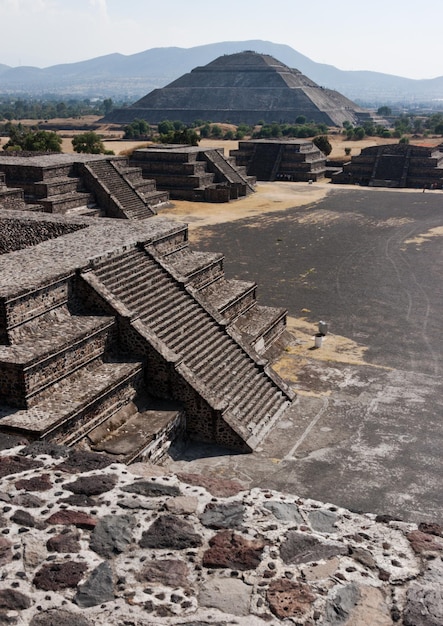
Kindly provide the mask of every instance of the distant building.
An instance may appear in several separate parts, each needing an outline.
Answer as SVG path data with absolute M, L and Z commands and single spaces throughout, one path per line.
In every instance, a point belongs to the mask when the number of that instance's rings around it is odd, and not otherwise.
M 338 92 L 321 87 L 297 70 L 291 68 L 269 55 L 248 51 L 229 55 L 224 55 L 204 66 L 196 68 L 161 89 L 156 89 L 128 107 L 114 110 L 104 119 L 109 122 L 129 123 L 136 119 L 144 119 L 154 124 L 166 119 L 192 123 L 196 120 L 222 122 L 255 124 L 259 121 L 285 123 L 294 123 L 297 117 L 305 116 L 307 120 L 334 126 L 342 126 L 344 122 L 359 123 L 370 117 L 369 113 Z
M 352 157 L 351 162 L 343 167 L 343 171 L 333 175 L 332 182 L 343 184 L 355 184 L 378 187 L 411 188 L 443 188 L 443 152 L 441 146 L 435 147 L 414 146 L 406 144 L 387 144 L 364 148 L 359 155 Z

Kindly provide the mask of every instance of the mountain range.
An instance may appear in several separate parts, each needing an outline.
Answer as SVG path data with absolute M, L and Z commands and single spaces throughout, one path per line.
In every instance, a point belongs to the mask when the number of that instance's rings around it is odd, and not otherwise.
M 331 65 L 315 62 L 287 45 L 260 40 L 249 40 L 234 42 L 223 42 L 187 48 L 172 47 L 154 48 L 132 55 L 112 54 L 76 63 L 54 65 L 43 69 L 29 66 L 12 67 L 0 63 L 0 94 L 43 96 L 51 94 L 65 97 L 114 98 L 131 102 L 143 96 L 156 88 L 164 86 L 197 66 L 205 65 L 221 55 L 249 50 L 270 55 L 292 68 L 297 69 L 321 86 L 336 90 L 351 99 L 365 106 L 396 103 L 409 104 L 430 104 L 443 100 L 443 76 L 431 79 L 412 79 L 371 71 L 343 71 Z

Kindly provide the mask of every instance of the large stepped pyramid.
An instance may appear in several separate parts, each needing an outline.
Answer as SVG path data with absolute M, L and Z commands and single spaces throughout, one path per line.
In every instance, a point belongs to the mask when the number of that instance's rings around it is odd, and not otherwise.
M 166 119 L 179 120 L 189 125 L 200 119 L 235 124 L 245 123 L 255 126 L 261 119 L 266 123 L 281 122 L 293 124 L 298 116 L 303 115 L 308 120 L 333 126 L 342 126 L 345 121 L 356 124 L 369 118 L 369 113 L 341 94 L 336 91 L 322 87 L 296 69 L 290 68 L 272 56 L 251 51 L 222 55 L 204 66 L 197 67 L 160 89 L 155 89 L 130 106 L 114 110 L 103 120 L 109 123 L 129 124 L 135 119 L 144 119 L 153 125 Z
M 221 255 L 190 251 L 186 226 L 163 218 L 131 221 L 53 218 L 7 210 L 2 217 L 9 220 L 6 234 L 15 241 L 26 232 L 23 222 L 40 226 L 40 240 L 27 250 L 14 248 L 0 257 L 0 431 L 101 451 L 127 462 L 142 458 L 158 459 L 166 452 L 172 440 L 184 435 L 246 451 L 252 451 L 288 406 L 293 395 L 258 353 L 256 344 L 235 328 L 241 318 L 260 308 L 255 302 L 255 284 L 226 280 Z M 210 295 L 216 284 L 223 285 L 224 297 L 217 302 Z M 284 330 L 284 319 L 274 319 L 274 339 Z M 38 262 L 27 265 L 31 253 Z M 192 271 L 179 273 L 180 267 Z

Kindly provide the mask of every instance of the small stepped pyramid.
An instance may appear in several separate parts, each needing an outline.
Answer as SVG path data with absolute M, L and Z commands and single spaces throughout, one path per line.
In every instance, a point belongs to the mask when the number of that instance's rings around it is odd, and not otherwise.
M 156 260 L 145 249 L 133 248 L 109 260 L 99 261 L 93 265 L 92 273 L 97 281 L 102 284 L 106 293 L 119 302 L 147 329 L 164 348 L 164 352 L 177 355 L 176 370 L 188 372 L 187 381 L 204 400 L 214 407 L 223 406 L 221 419 L 245 441 L 248 447 L 253 449 L 290 402 L 287 394 L 252 356 L 227 333 L 225 327 L 216 321 L 202 305 Z
M 156 214 L 155 210 L 151 207 L 123 173 L 119 171 L 115 165 L 108 159 L 91 161 L 83 166 L 91 172 L 96 184 L 102 188 L 106 193 L 110 194 L 110 198 L 120 216 L 129 219 L 144 219 Z
M 2 432 L 19 433 L 32 440 L 45 439 L 64 445 L 75 445 L 112 454 L 121 461 L 130 462 L 139 458 L 157 458 L 162 451 L 163 438 L 169 436 L 174 428 L 182 428 L 183 414 L 176 404 L 163 407 L 147 398 L 144 389 L 144 363 L 142 359 L 129 357 L 120 347 L 116 322 L 114 316 L 73 313 L 68 306 L 68 293 L 72 291 L 72 276 L 21 296 L 10 298 L 5 328 L 1 328 L 0 363 L 0 427 Z M 136 438 L 128 436 L 131 429 L 136 428 Z

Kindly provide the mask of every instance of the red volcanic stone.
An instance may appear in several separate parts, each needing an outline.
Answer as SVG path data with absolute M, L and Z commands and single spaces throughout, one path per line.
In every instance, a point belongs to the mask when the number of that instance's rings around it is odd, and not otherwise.
M 34 575 L 33 584 L 39 589 L 56 591 L 61 589 L 70 588 L 75 588 L 83 577 L 87 567 L 86 563 L 81 563 L 69 561 L 67 562 L 46 564 Z
M 51 524 L 74 525 L 79 527 L 88 529 L 93 528 L 97 525 L 97 519 L 85 513 L 80 511 L 64 510 L 60 510 L 50 516 L 46 521 Z
M 4 565 L 12 561 L 12 543 L 4 537 L 0 537 L 0 565 Z
M 204 487 L 212 495 L 216 497 L 227 497 L 235 495 L 245 489 L 239 482 L 231 480 L 215 478 L 198 474 L 184 473 L 177 474 L 179 480 L 191 485 Z
M 266 544 L 264 540 L 260 539 L 254 540 L 249 540 L 229 530 L 217 533 L 209 542 L 210 548 L 203 554 L 203 565 L 207 567 L 220 568 L 228 568 L 238 570 L 245 570 L 254 569 L 259 565 L 263 550 Z
M 421 530 L 417 530 L 411 532 L 406 535 L 411 544 L 412 548 L 416 554 L 421 554 L 425 552 L 443 551 L 443 543 L 440 541 L 436 541 L 434 536 L 420 531 Z
M 62 553 L 78 553 L 80 550 L 79 536 L 78 532 L 73 533 L 67 532 L 64 532 L 52 537 L 47 541 L 46 546 L 48 551 Z
M 443 536 L 443 528 L 440 524 L 434 523 L 428 523 L 424 522 L 419 524 L 418 529 L 420 531 L 424 533 L 431 534 L 429 535 Z
M 271 583 L 267 592 L 267 599 L 272 613 L 280 619 L 291 617 L 302 618 L 309 610 L 316 597 L 308 585 L 291 581 L 287 579 L 279 579 Z
M 0 478 L 9 475 L 19 473 L 33 469 L 40 468 L 43 464 L 39 461 L 22 456 L 12 456 L 10 457 L 4 457 L 0 458 Z
M 42 474 L 42 475 L 34 477 L 30 479 L 21 479 L 15 482 L 15 487 L 18 491 L 22 489 L 28 491 L 46 491 L 51 489 L 52 485 L 49 474 Z

